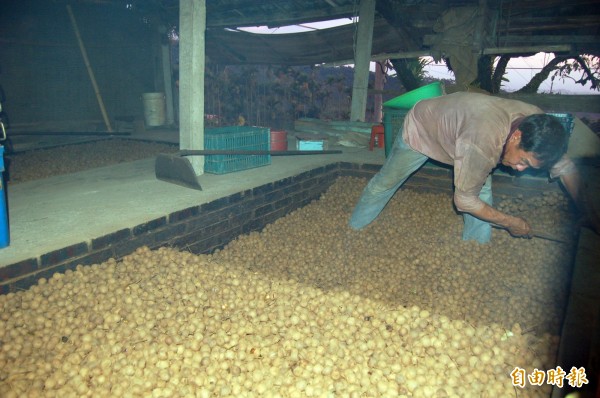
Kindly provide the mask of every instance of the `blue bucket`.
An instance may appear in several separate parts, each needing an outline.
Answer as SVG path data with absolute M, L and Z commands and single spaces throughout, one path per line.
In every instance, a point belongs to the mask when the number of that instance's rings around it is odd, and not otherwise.
M 10 241 L 9 236 L 9 226 L 8 221 L 7 202 L 6 187 L 4 179 L 4 147 L 0 144 L 0 249 L 8 246 Z

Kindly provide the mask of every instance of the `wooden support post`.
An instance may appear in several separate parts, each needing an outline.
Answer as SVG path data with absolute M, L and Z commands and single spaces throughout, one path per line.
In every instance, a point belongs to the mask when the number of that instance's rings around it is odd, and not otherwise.
M 180 84 L 180 149 L 200 150 L 204 148 L 204 90 L 205 56 L 206 6 L 206 0 L 180 0 L 180 69 Z M 204 156 L 193 156 L 189 158 L 197 175 L 204 174 Z
M 351 108 L 351 121 L 364 121 L 366 109 L 368 90 L 369 70 L 371 55 L 374 20 L 375 8 L 375 0 L 361 0 L 360 2 L 358 27 L 356 41 L 356 50 L 354 64 L 354 77 Z
M 375 90 L 383 90 L 385 83 L 387 67 L 387 60 L 385 60 L 380 62 L 376 62 L 375 82 L 374 87 Z M 382 93 L 374 93 L 374 103 L 373 122 L 382 122 Z
M 488 13 L 487 0 L 479 0 L 479 6 L 477 24 L 476 28 L 474 32 L 473 41 L 473 51 L 481 55 L 485 44 L 486 30 Z
M 172 70 L 171 66 L 170 45 L 167 39 L 167 32 L 166 28 L 163 24 L 159 29 L 161 49 L 161 56 L 163 77 L 166 105 L 166 124 L 171 127 L 174 123 L 173 88 Z

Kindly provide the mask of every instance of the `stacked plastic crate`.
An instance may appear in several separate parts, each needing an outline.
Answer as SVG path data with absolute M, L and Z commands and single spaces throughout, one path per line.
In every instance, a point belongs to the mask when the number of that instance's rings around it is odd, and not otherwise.
M 254 151 L 259 150 L 270 151 L 270 128 L 247 126 L 233 126 L 231 127 L 225 127 L 209 129 L 205 129 L 205 149 L 210 150 L 241 150 Z M 253 168 L 271 164 L 271 155 L 207 155 L 205 158 L 205 172 L 215 174 L 224 174 Z

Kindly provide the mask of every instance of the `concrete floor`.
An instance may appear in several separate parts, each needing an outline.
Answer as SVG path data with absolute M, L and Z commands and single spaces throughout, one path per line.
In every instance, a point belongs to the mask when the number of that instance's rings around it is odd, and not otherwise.
M 39 180 L 10 185 L 7 189 L 10 226 L 10 245 L 0 250 L 0 267 L 11 264 L 80 242 L 87 241 L 121 229 L 135 226 L 172 212 L 211 201 L 243 190 L 288 177 L 325 165 L 342 161 L 381 164 L 385 158 L 383 149 L 376 149 L 372 152 L 365 148 L 355 148 L 336 146 L 329 149 L 340 149 L 344 154 L 324 155 L 282 156 L 272 157 L 272 165 L 223 175 L 205 174 L 199 177 L 203 191 L 193 190 L 155 179 L 154 158 L 125 163 Z M 152 130 L 142 134 L 137 134 L 127 138 L 148 140 L 160 142 L 178 142 L 178 133 L 171 131 Z M 15 151 L 33 148 L 31 136 L 14 143 Z M 45 137 L 42 145 L 46 147 L 56 144 L 56 139 Z M 293 149 L 294 142 L 290 134 L 289 149 Z M 71 142 L 80 142 L 82 138 L 73 138 Z
M 283 157 L 273 157 L 271 165 L 224 175 L 204 174 L 199 179 L 203 191 L 196 191 L 155 179 L 153 158 L 99 168 L 91 170 L 7 186 L 11 244 L 0 250 L 0 267 L 12 264 L 84 241 L 88 241 L 124 228 L 129 228 L 175 211 L 208 202 L 247 189 L 295 175 L 325 165 L 342 161 L 357 163 L 382 164 L 385 158 L 383 149 L 376 149 L 372 152 L 365 148 L 333 146 L 329 149 L 341 149 L 344 154 Z M 584 265 L 575 267 L 573 287 L 561 347 L 561 357 L 570 362 L 580 362 L 584 355 L 591 352 L 587 359 L 589 363 L 581 363 L 587 370 L 593 363 L 600 363 L 600 288 L 600 269 L 597 262 L 600 237 L 585 229 L 581 235 L 576 262 Z M 171 142 L 178 142 L 178 132 L 166 130 L 152 130 L 126 138 Z M 587 179 L 599 193 L 600 183 L 598 168 L 586 170 Z M 28 136 L 15 145 L 15 150 L 27 149 L 40 144 Z M 47 147 L 56 144 L 56 139 L 46 138 L 42 144 Z M 553 397 L 563 397 L 567 390 L 554 391 Z M 294 148 L 295 141 L 289 133 L 290 149 Z M 70 138 L 71 142 L 81 141 L 81 138 Z

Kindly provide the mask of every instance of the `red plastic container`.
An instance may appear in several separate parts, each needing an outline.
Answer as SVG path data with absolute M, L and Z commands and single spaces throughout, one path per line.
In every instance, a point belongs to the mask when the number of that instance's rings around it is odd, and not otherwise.
M 287 132 L 285 131 L 275 131 L 271 130 L 271 151 L 286 151 L 288 148 Z

